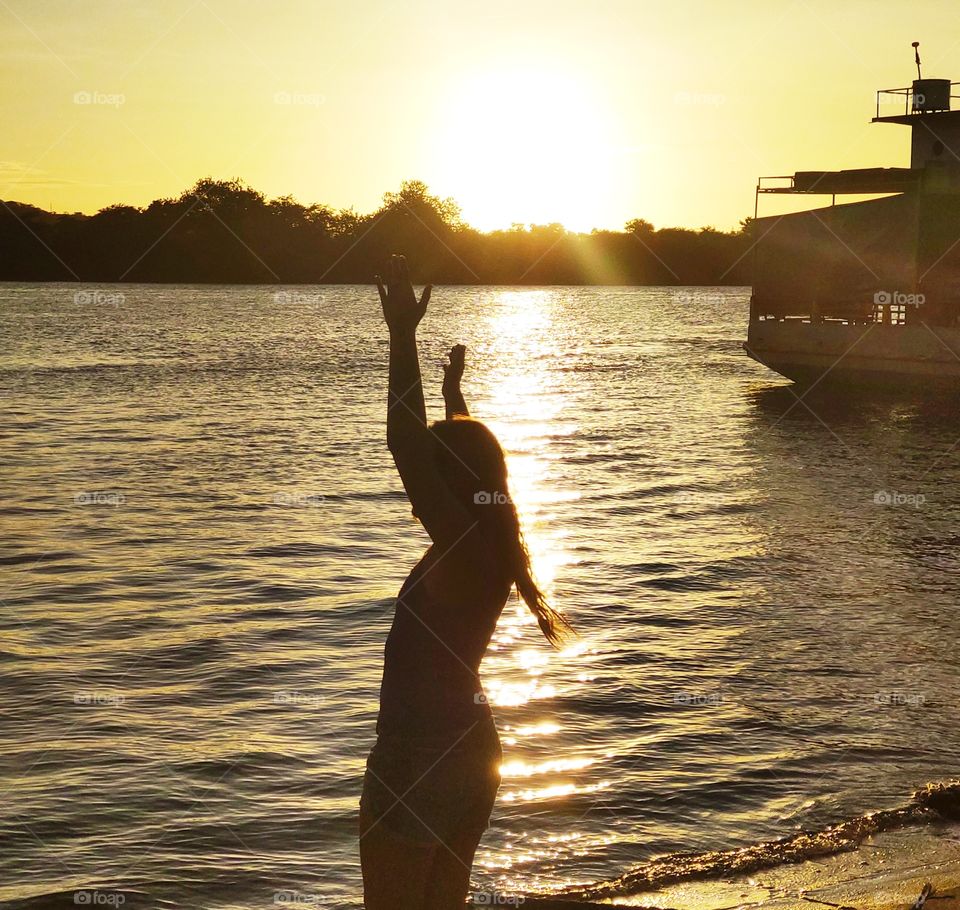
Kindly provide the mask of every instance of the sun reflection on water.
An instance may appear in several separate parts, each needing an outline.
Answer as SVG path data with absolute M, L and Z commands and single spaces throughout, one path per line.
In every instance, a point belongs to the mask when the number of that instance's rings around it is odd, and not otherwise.
M 529 777 L 540 774 L 577 770 L 593 764 L 593 760 L 588 758 L 580 759 L 560 759 L 533 764 L 520 761 L 505 762 L 501 767 L 501 773 L 504 778 L 521 777 Z
M 567 534 L 553 522 L 559 505 L 578 500 L 580 493 L 564 487 L 559 475 L 556 442 L 577 431 L 559 367 L 565 357 L 553 330 L 554 316 L 562 302 L 554 291 L 540 290 L 496 292 L 489 301 L 489 346 L 483 354 L 491 367 L 484 392 L 483 415 L 507 452 L 512 500 L 516 503 L 535 576 L 553 606 L 566 609 L 556 583 L 565 568 L 575 561 L 567 545 Z M 607 788 L 612 783 L 583 776 L 602 757 L 571 753 L 561 737 L 562 725 L 543 708 L 546 702 L 565 692 L 569 686 L 587 685 L 593 677 L 571 672 L 570 661 L 586 654 L 590 646 L 580 638 L 558 653 L 541 636 L 534 618 L 522 602 L 511 603 L 504 612 L 484 664 L 484 687 L 496 710 L 504 751 L 500 805 L 561 800 Z M 573 832 L 565 839 L 539 837 L 534 830 L 517 831 L 511 824 L 510 831 L 518 836 L 505 853 L 483 856 L 482 865 L 496 873 L 572 850 L 580 835 Z
M 581 786 L 571 783 L 556 784 L 537 788 L 533 788 L 517 791 L 501 791 L 498 798 L 507 803 L 517 801 L 527 802 L 551 800 L 561 797 L 566 797 L 576 794 L 585 794 L 592 793 L 611 787 L 611 781 L 601 781 L 594 784 Z

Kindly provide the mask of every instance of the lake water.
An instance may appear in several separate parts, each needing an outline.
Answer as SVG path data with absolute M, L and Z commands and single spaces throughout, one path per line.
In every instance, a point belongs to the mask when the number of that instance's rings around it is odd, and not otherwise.
M 440 362 L 452 342 L 469 347 L 464 390 L 473 414 L 491 424 L 508 450 L 514 492 L 540 579 L 581 634 L 572 649 L 552 653 L 526 613 L 510 602 L 482 670 L 505 748 L 504 783 L 474 871 L 476 887 L 512 894 L 609 879 L 657 855 L 741 846 L 905 802 L 912 788 L 956 773 L 960 751 L 958 660 L 960 421 L 952 401 L 802 399 L 743 353 L 748 289 L 437 288 L 420 336 L 429 414 L 442 417 Z M 102 289 L 0 285 L 2 515 L 0 661 L 4 735 L 0 744 L 0 901 L 112 888 L 194 907 L 269 907 L 280 901 L 351 909 L 361 906 L 355 827 L 364 758 L 373 741 L 382 650 L 397 590 L 428 541 L 410 513 L 385 444 L 386 335 L 374 290 L 354 287 L 282 288 L 119 286 Z

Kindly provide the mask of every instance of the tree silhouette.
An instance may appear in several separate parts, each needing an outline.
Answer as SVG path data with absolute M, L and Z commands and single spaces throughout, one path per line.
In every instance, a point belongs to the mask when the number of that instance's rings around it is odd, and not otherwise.
M 417 271 L 414 280 L 444 284 L 748 284 L 753 221 L 745 218 L 736 232 L 657 228 L 641 217 L 628 221 L 624 231 L 596 230 L 588 234 L 569 232 L 560 224 L 513 226 L 483 234 L 464 222 L 457 202 L 433 195 L 421 180 L 404 181 L 397 191 L 387 192 L 379 209 L 366 215 L 318 204 L 305 205 L 288 195 L 269 200 L 239 179 L 202 178 L 175 198 L 158 199 L 146 206 L 111 205 L 92 215 L 54 213 L 13 201 L 0 206 L 0 279 L 20 281 L 278 283 L 369 283 L 390 252 L 405 253 Z

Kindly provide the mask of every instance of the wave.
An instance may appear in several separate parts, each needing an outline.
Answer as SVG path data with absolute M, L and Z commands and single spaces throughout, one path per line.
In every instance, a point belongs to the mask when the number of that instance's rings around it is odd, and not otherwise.
M 960 781 L 930 783 L 913 793 L 910 803 L 897 808 L 878 811 L 846 820 L 819 831 L 803 832 L 773 841 L 764 842 L 739 849 L 701 853 L 674 853 L 649 861 L 612 880 L 563 890 L 557 897 L 592 900 L 656 890 L 679 882 L 745 875 L 760 870 L 852 850 L 869 836 L 907 826 L 928 824 L 946 820 L 960 820 Z

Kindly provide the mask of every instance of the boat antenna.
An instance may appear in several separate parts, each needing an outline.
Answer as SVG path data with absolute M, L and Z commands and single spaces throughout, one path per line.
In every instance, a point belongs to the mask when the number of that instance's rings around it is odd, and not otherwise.
M 919 42 L 915 41 L 911 43 L 915 51 L 915 60 L 917 68 L 918 75 L 918 79 L 922 79 L 921 68 L 921 60 L 919 52 Z

